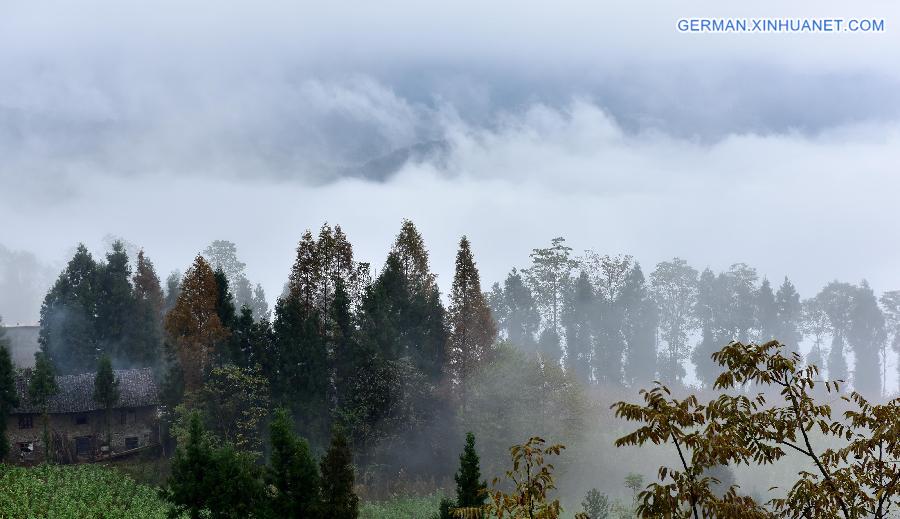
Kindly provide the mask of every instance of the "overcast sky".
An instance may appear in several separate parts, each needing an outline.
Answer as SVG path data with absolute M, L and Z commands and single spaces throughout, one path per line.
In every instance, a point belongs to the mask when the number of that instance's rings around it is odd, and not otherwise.
M 58 272 L 79 240 L 100 253 L 110 233 L 144 247 L 162 275 L 184 267 L 214 238 L 234 241 L 253 281 L 262 282 L 271 299 L 281 291 L 301 233 L 326 221 L 343 225 L 360 259 L 380 265 L 403 217 L 412 219 L 422 230 L 443 288 L 449 285 L 458 238 L 469 235 L 486 285 L 502 278 L 511 266 L 526 266 L 530 250 L 561 234 L 577 250 L 633 254 L 649 272 L 658 261 L 680 255 L 698 268 L 724 269 L 741 260 L 776 282 L 787 274 L 808 297 L 828 281 L 868 279 L 877 292 L 900 288 L 897 196 L 900 191 L 900 12 L 897 2 L 875 2 L 567 1 L 191 2 L 48 2 L 11 0 L 0 6 L 0 247 L 31 253 Z M 885 18 L 885 33 L 679 35 L 674 23 L 684 16 Z

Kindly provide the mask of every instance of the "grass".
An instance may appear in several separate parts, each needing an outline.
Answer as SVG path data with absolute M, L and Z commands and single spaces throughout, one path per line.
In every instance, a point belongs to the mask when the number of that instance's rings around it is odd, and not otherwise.
M 133 479 L 117 471 L 90 465 L 74 465 L 66 466 L 44 465 L 29 468 L 0 465 L 0 518 L 32 519 L 43 518 L 76 519 L 87 518 L 109 518 L 164 519 L 170 507 L 158 496 L 154 488 L 136 483 Z
M 427 496 L 411 496 L 397 497 L 386 501 L 370 502 L 363 502 L 360 506 L 360 519 L 428 519 L 437 514 L 443 494 L 435 493 Z

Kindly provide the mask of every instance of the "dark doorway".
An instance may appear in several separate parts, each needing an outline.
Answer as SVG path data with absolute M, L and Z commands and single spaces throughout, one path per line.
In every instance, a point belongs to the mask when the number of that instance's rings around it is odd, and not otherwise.
M 84 437 L 78 437 L 75 439 L 76 455 L 80 457 L 85 456 L 89 456 L 91 453 L 91 437 L 86 436 Z

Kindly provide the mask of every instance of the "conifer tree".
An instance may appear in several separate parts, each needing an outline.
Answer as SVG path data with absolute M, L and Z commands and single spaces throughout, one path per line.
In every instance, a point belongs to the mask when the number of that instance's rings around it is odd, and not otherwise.
M 854 287 L 847 283 L 834 281 L 825 286 L 816 297 L 820 302 L 822 309 L 828 317 L 832 338 L 832 344 L 830 349 L 827 363 L 828 371 L 828 379 L 833 380 L 848 380 L 848 368 L 844 351 L 851 320 L 851 315 Z
M 338 408 L 346 399 L 346 393 L 351 390 L 352 380 L 358 368 L 366 362 L 366 358 L 360 350 L 358 346 L 354 325 L 350 298 L 345 288 L 343 280 L 338 279 L 335 285 L 335 292 L 331 312 L 332 333 L 331 364 L 333 368 L 334 395 Z
M 45 353 L 39 351 L 35 353 L 35 365 L 28 384 L 28 397 L 31 404 L 41 410 L 43 431 L 42 438 L 46 460 L 51 461 L 53 456 L 50 439 L 49 428 L 49 407 L 51 399 L 58 393 L 59 389 L 57 384 L 53 365 Z
M 79 244 L 73 257 L 45 297 L 41 310 L 39 339 L 41 350 L 50 360 L 57 364 L 62 373 L 82 373 L 92 370 L 96 363 L 99 341 L 94 320 L 97 313 L 98 283 L 98 265 L 83 244 Z
M 116 404 L 120 397 L 119 384 L 119 380 L 116 379 L 109 356 L 104 354 L 99 361 L 94 381 L 94 387 L 93 400 L 102 405 L 105 411 L 105 417 L 107 437 L 106 439 L 107 445 L 111 448 L 110 417 L 112 408 Z
M 462 508 L 483 506 L 487 498 L 487 483 L 481 479 L 480 460 L 475 448 L 475 435 L 471 432 L 467 432 L 464 450 L 459 459 L 460 463 L 459 468 L 454 477 L 456 484 L 456 506 Z
M 214 275 L 217 291 L 216 309 L 219 319 L 223 326 L 230 329 L 234 323 L 236 316 L 236 312 L 233 295 L 231 291 L 231 286 L 225 272 L 220 268 L 214 271 Z
M 332 434 L 331 444 L 320 464 L 321 472 L 322 504 L 323 516 L 332 519 L 355 519 L 359 516 L 358 507 L 358 498 L 353 490 L 354 478 L 354 469 L 352 461 L 352 453 L 342 428 L 334 427 Z
M 4 459 L 8 453 L 9 446 L 7 441 L 6 432 L 6 424 L 8 415 L 19 405 L 19 401 L 15 384 L 15 370 L 13 365 L 9 348 L 9 343 L 5 336 L 5 331 L 2 325 L 2 319 L 0 319 L 0 462 Z
M 883 391 L 882 379 L 885 374 L 882 369 L 880 354 L 882 354 L 887 337 L 884 316 L 879 306 L 875 294 L 864 279 L 856 289 L 853 297 L 850 315 L 850 324 L 847 336 L 849 344 L 855 352 L 854 390 L 873 399 L 882 395 Z
M 802 313 L 802 307 L 799 294 L 792 283 L 785 277 L 775 296 L 777 325 L 776 328 L 776 336 L 780 342 L 797 351 L 802 340 L 803 336 L 800 328 L 800 324 Z
M 317 467 L 310 453 L 308 445 L 304 439 L 296 437 L 293 432 L 293 426 L 286 409 L 279 409 L 275 414 L 271 426 L 271 457 L 266 472 L 266 482 L 276 490 L 269 503 L 274 517 L 294 517 L 315 518 L 320 517 L 321 510 L 320 481 Z
M 115 241 L 112 245 L 112 250 L 106 255 L 106 263 L 98 266 L 98 283 L 96 313 L 94 324 L 98 337 L 100 351 L 128 363 L 135 355 L 132 349 L 135 345 L 130 336 L 134 329 L 135 303 L 131 280 L 131 270 L 128 257 L 123 241 Z
M 456 268 L 450 296 L 450 308 L 448 314 L 450 329 L 449 345 L 450 367 L 454 382 L 460 387 L 462 400 L 465 407 L 465 381 L 475 370 L 481 361 L 486 360 L 497 335 L 496 327 L 481 289 L 479 273 L 472 255 L 468 239 L 464 235 L 460 241 L 459 249 L 456 260 Z
M 171 474 L 167 482 L 165 494 L 167 498 L 179 512 L 187 513 L 191 519 L 198 519 L 203 517 L 203 512 L 208 509 L 207 503 L 213 492 L 219 492 L 223 490 L 211 488 L 211 483 L 214 479 L 213 468 L 213 450 L 205 433 L 200 416 L 197 412 L 190 414 L 187 441 L 177 449 L 172 463 Z
M 558 237 L 551 240 L 551 246 L 543 249 L 534 249 L 530 256 L 532 260 L 532 266 L 525 270 L 526 276 L 532 292 L 543 313 L 546 329 L 551 329 L 556 336 L 560 337 L 560 319 L 563 301 L 563 296 L 571 280 L 571 272 L 577 265 L 577 261 L 571 258 L 571 247 L 566 246 L 564 237 Z
M 776 304 L 775 295 L 768 280 L 764 278 L 757 294 L 756 301 L 756 317 L 758 325 L 760 343 L 764 343 L 773 339 L 777 339 L 786 344 L 785 338 L 778 336 L 778 309 Z
M 223 325 L 218 314 L 218 291 L 214 273 L 202 256 L 197 256 L 192 266 L 185 274 L 176 306 L 167 314 L 165 321 L 166 331 L 175 348 L 175 353 L 182 372 L 186 391 L 194 391 L 200 387 L 204 373 L 208 368 L 216 345 L 227 339 L 229 332 Z
M 672 382 L 680 382 L 685 374 L 682 362 L 689 355 L 688 335 L 694 324 L 694 305 L 697 295 L 698 272 L 682 259 L 674 257 L 673 261 L 660 262 L 651 276 L 651 285 L 654 299 L 659 310 L 660 337 L 665 341 L 666 347 L 660 354 L 659 375 L 662 380 Z
M 514 268 L 508 275 L 504 282 L 503 287 L 495 283 L 489 301 L 499 329 L 511 343 L 527 352 L 534 352 L 536 348 L 536 334 L 540 324 L 540 316 L 534 298 L 521 273 Z
M 142 367 L 151 367 L 158 368 L 162 361 L 163 328 L 164 308 L 165 302 L 159 280 L 152 262 L 141 249 L 137 256 L 137 261 L 134 275 L 132 279 L 135 304 L 135 319 L 132 327 L 134 331 L 130 334 L 132 363 Z

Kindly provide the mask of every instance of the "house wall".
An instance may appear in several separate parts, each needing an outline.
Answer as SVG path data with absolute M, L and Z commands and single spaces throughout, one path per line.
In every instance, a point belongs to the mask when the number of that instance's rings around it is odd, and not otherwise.
M 105 445 L 107 432 L 105 411 L 94 411 L 83 413 L 62 413 L 49 415 L 49 429 L 54 436 L 63 440 L 67 452 L 73 461 L 84 461 L 99 453 L 101 446 Z M 110 419 L 111 446 L 112 452 L 126 451 L 126 438 L 137 438 L 138 447 L 159 443 L 159 425 L 155 405 L 131 409 L 112 409 Z M 31 415 L 33 428 L 21 428 L 18 413 L 7 417 L 7 436 L 10 447 L 9 461 L 26 463 L 44 460 L 43 429 L 41 414 Z M 76 456 L 76 439 L 80 437 L 89 437 L 90 453 L 85 456 Z M 22 453 L 19 443 L 32 443 L 34 448 L 33 453 Z M 126 424 L 122 423 L 122 411 L 134 411 L 130 419 L 126 413 Z M 87 418 L 87 424 L 77 424 L 76 417 L 83 416 Z

